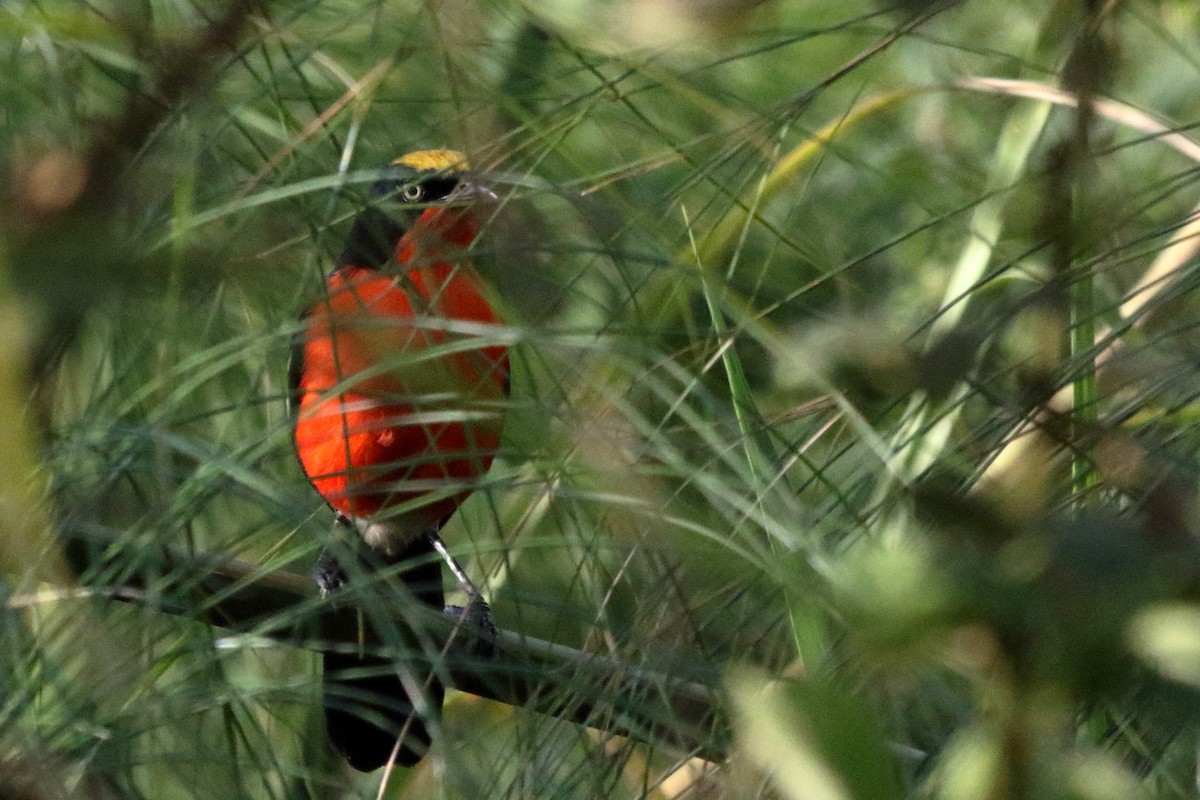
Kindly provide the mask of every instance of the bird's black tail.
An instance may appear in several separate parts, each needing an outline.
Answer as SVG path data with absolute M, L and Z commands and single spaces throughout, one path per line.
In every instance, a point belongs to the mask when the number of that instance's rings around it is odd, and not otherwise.
M 427 704 L 416 704 L 404 687 L 391 660 L 383 657 L 329 652 L 323 656 L 323 697 L 327 735 L 332 748 L 357 770 L 368 772 L 385 765 L 395 752 L 395 763 L 400 766 L 414 766 L 429 749 L 431 738 L 429 723 L 440 713 L 445 690 L 435 676 L 414 673 L 412 679 L 424 689 Z M 420 558 L 424 562 L 402 573 L 403 581 L 419 599 L 441 611 L 444 603 L 440 561 L 426 557 L 434 552 L 427 539 L 421 536 L 398 560 Z M 418 709 L 424 706 L 426 714 L 422 715 Z

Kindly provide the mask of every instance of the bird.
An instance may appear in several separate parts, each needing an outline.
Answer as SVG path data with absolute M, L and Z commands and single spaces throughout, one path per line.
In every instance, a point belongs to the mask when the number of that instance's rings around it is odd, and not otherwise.
M 346 532 L 363 568 L 385 568 L 411 562 L 399 575 L 417 600 L 443 611 L 444 598 L 437 552 L 448 564 L 468 596 L 469 621 L 495 636 L 489 609 L 440 539 L 441 528 L 483 480 L 499 450 L 510 373 L 507 348 L 496 334 L 504 324 L 488 286 L 471 265 L 468 252 L 499 201 L 485 179 L 471 171 L 465 154 L 454 150 L 421 150 L 398 157 L 380 172 L 320 295 L 302 314 L 288 366 L 289 402 L 294 448 L 306 477 L 335 515 L 335 529 Z M 424 700 L 410 695 L 395 664 L 384 656 L 332 651 L 324 653 L 322 686 L 327 737 L 332 748 L 356 770 L 370 772 L 389 763 L 413 767 L 427 752 L 445 692 L 435 676 L 417 676 Z M 348 581 L 348 572 L 330 546 L 320 556 L 313 574 L 323 595 L 335 594 Z

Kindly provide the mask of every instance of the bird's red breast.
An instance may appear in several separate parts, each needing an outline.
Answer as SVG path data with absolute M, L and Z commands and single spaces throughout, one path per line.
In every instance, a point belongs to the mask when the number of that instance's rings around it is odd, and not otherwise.
M 480 277 L 461 257 L 475 236 L 476 222 L 470 208 L 433 208 L 425 210 L 397 245 L 396 256 L 404 275 L 395 276 L 350 264 L 330 274 L 325 297 L 306 314 L 295 443 L 303 468 L 323 498 L 340 513 L 357 518 L 376 516 L 381 510 L 411 503 L 411 507 L 396 509 L 417 527 L 437 524 L 453 512 L 489 467 L 499 447 L 503 400 L 508 378 L 507 350 L 503 345 L 485 344 L 486 327 L 500 322 L 482 290 Z

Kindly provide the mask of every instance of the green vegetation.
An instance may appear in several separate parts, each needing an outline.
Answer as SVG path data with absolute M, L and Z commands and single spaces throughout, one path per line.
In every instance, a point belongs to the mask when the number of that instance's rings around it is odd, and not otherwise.
M 0 507 L 0 797 L 175 798 L 934 798 L 938 799 L 1196 797 L 1200 733 L 1200 347 L 1195 260 L 1200 202 L 1200 6 L 1190 0 L 975 3 L 745 0 L 187 2 L 183 0 L 46 0 L 0 4 Z M 415 770 L 356 776 L 327 753 L 320 724 L 318 657 L 308 649 L 201 620 L 214 599 L 196 569 L 164 568 L 163 552 L 238 557 L 262 571 L 309 572 L 332 519 L 300 472 L 289 444 L 285 365 L 298 311 L 317 294 L 375 169 L 404 151 L 453 146 L 514 185 L 475 254 L 510 322 L 515 376 L 502 460 L 444 533 L 486 590 L 501 628 L 717 687 L 724 699 L 704 745 L 729 757 L 704 763 L 664 732 L 696 722 L 668 718 L 636 740 L 612 736 L 604 714 L 589 726 L 451 691 L 435 751 Z M 277 614 L 273 631 L 306 624 L 316 602 Z M 578 698 L 621 690 L 580 673 Z

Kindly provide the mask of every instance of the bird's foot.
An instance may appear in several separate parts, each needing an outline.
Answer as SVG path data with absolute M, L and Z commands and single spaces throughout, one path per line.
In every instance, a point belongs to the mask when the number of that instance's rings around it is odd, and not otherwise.
M 343 588 L 348 582 L 348 576 L 344 568 L 335 556 L 326 548 L 319 557 L 313 569 L 313 577 L 323 598 L 327 597 Z
M 342 589 L 349 582 L 349 576 L 339 560 L 333 553 L 335 544 L 331 543 L 323 549 L 313 569 L 313 577 L 323 599 L 335 593 Z M 338 528 L 353 528 L 353 523 L 351 519 L 338 511 L 335 516 L 334 525 L 334 543 L 338 538 Z
M 471 636 L 470 649 L 479 657 L 490 658 L 496 654 L 498 632 L 489 606 L 480 595 L 472 595 L 465 606 L 451 605 L 444 607 L 444 614 L 462 623 L 463 635 Z

